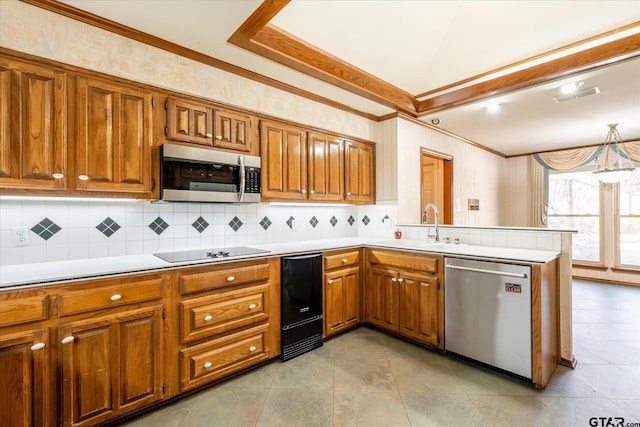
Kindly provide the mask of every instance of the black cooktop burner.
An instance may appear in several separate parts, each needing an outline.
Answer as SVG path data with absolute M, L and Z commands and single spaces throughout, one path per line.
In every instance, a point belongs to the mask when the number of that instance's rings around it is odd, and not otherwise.
M 172 263 L 192 261 L 201 260 L 211 258 L 217 259 L 243 256 L 262 253 L 268 253 L 269 251 L 249 247 L 240 246 L 236 247 L 192 250 L 158 253 L 154 254 L 156 256 L 168 262 Z

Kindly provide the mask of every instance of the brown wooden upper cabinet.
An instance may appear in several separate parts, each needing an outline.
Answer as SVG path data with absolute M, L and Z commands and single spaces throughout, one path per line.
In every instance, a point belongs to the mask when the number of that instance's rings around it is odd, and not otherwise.
M 355 204 L 375 204 L 375 145 L 371 143 L 352 141 L 347 140 L 345 144 L 345 200 Z
M 167 139 L 204 145 L 213 146 L 213 111 L 211 107 L 204 103 L 199 103 L 178 98 L 172 97 L 168 97 L 165 104 L 167 112 L 167 123 L 165 131 Z
M 80 77 L 77 81 L 76 184 L 76 190 L 127 193 L 150 193 L 152 188 L 151 163 L 151 103 L 152 97 L 150 92 L 130 86 L 116 84 L 100 80 Z
M 343 140 L 330 135 L 310 132 L 308 135 L 308 174 L 309 200 L 328 201 L 343 201 L 344 177 L 344 161 Z
M 65 127 L 66 123 L 66 85 L 65 76 L 62 72 L 5 58 L 0 58 L 0 188 L 65 190 L 67 186 L 67 164 Z
M 169 96 L 165 103 L 167 114 L 165 133 L 168 140 L 185 142 L 248 153 L 254 155 L 259 155 L 259 145 L 257 141 L 257 126 L 253 123 L 256 121 L 254 116 L 247 114 L 220 109 L 213 103 L 200 102 Z
M 261 168 L 261 174 L 262 198 L 268 198 L 290 200 L 307 200 L 307 148 L 306 133 L 304 129 L 275 122 L 261 121 L 260 130 L 262 163 Z

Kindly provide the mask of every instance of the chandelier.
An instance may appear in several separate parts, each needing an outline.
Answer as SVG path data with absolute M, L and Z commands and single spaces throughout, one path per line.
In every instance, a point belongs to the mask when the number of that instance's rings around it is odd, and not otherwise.
M 616 183 L 628 179 L 631 173 L 634 169 L 633 165 L 626 154 L 623 147 L 617 144 L 622 142 L 621 136 L 616 128 L 618 124 L 609 124 L 609 130 L 604 143 L 603 151 L 596 159 L 596 165 L 593 174 L 601 181 L 605 183 Z M 620 156 L 622 152 L 626 156 Z M 626 160 L 623 164 L 623 159 Z M 611 146 L 615 146 L 615 149 Z

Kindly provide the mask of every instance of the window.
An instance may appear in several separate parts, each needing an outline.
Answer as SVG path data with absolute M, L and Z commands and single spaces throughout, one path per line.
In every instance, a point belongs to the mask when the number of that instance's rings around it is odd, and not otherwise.
M 549 176 L 549 195 L 548 228 L 575 229 L 579 232 L 572 237 L 572 253 L 574 261 L 585 261 L 589 263 L 603 264 L 601 246 L 601 193 L 599 181 L 589 172 L 552 173 Z
M 640 174 L 636 172 L 632 174 L 630 179 L 618 184 L 618 197 L 617 232 L 616 241 L 618 242 L 617 249 L 616 265 L 631 266 L 640 267 Z

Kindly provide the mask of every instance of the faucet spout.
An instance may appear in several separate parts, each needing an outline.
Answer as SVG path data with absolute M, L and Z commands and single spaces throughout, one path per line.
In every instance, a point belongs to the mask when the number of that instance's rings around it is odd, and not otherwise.
M 435 218 L 435 242 L 440 242 L 439 233 L 439 214 L 438 209 L 436 205 L 432 203 L 430 203 L 425 206 L 423 214 L 423 223 L 427 225 L 427 218 L 429 209 L 433 209 Z

